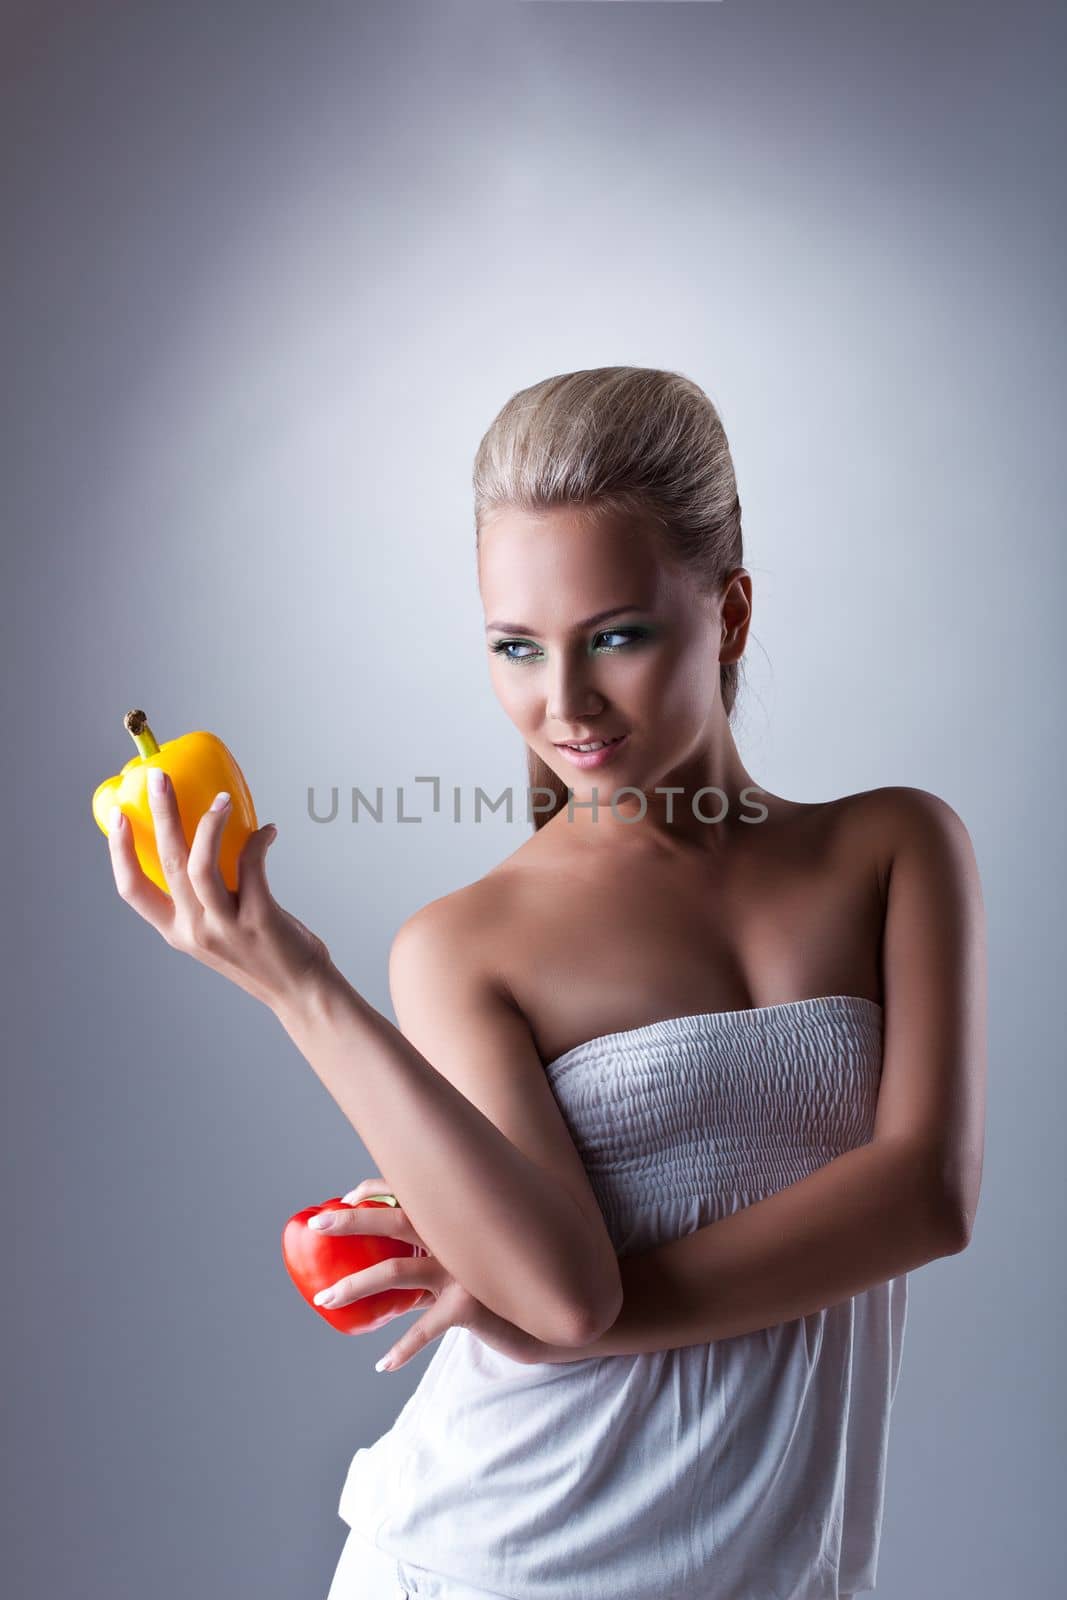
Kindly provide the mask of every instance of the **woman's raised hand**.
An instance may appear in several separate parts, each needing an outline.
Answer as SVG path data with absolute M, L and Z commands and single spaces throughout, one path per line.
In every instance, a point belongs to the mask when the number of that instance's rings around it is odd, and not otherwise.
M 426 1310 L 409 1326 L 377 1365 L 376 1370 L 397 1370 L 452 1326 L 465 1327 L 484 1342 L 522 1364 L 540 1359 L 547 1348 L 531 1335 L 489 1310 L 460 1284 L 427 1249 L 399 1202 L 397 1206 L 359 1206 L 360 1201 L 391 1192 L 383 1177 L 366 1178 L 342 1198 L 351 1209 L 318 1212 L 308 1225 L 332 1234 L 370 1234 L 403 1240 L 418 1248 L 415 1257 L 392 1257 L 341 1279 L 315 1296 L 316 1303 L 328 1303 L 333 1309 L 384 1290 L 422 1288 L 426 1291 L 410 1310 Z
M 328 971 L 330 959 L 326 944 L 274 900 L 266 880 L 265 855 L 277 832 L 271 824 L 252 832 L 238 859 L 238 892 L 228 890 L 218 866 L 219 843 L 229 812 L 229 798 L 216 810 L 220 796 L 199 819 L 191 847 L 186 844 L 173 787 L 167 774 L 156 768 L 164 783 L 158 791 L 148 784 L 160 865 L 169 890 L 167 896 L 142 872 L 129 822 L 124 816 L 107 835 L 117 893 L 173 947 L 212 968 L 272 1008 L 294 997 L 309 977 Z

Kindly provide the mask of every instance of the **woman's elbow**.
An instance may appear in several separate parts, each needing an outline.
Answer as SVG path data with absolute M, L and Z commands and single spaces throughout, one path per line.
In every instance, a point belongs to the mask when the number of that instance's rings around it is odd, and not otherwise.
M 612 1254 L 610 1264 L 605 1273 L 606 1282 L 603 1292 L 595 1298 L 586 1298 L 572 1316 L 564 1334 L 557 1342 L 572 1348 L 579 1348 L 595 1342 L 614 1325 L 621 1311 L 623 1303 L 623 1291 L 617 1256 Z

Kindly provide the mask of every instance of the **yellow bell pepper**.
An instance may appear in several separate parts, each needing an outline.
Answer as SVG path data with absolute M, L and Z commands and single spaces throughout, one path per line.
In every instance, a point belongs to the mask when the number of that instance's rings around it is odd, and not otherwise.
M 110 833 L 108 819 L 115 804 L 122 808 L 132 827 L 135 850 L 145 875 L 166 893 L 170 893 L 159 861 L 154 822 L 147 787 L 147 773 L 152 766 L 162 768 L 170 777 L 187 846 L 191 846 L 196 827 L 217 793 L 225 790 L 231 794 L 231 806 L 219 843 L 218 860 L 222 879 L 232 892 L 238 891 L 237 862 L 247 840 L 258 827 L 252 796 L 239 765 L 225 744 L 209 731 L 194 731 L 159 745 L 152 733 L 143 710 L 135 709 L 127 713 L 123 722 L 139 751 L 117 775 L 102 782 L 92 794 L 92 816 L 106 836 Z

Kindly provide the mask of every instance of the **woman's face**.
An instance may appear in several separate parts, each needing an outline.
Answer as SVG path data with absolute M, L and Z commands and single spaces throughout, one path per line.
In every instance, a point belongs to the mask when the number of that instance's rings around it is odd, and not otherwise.
M 715 717 L 723 715 L 719 693 L 719 661 L 724 626 L 719 603 L 700 595 L 686 575 L 666 565 L 652 535 L 639 519 L 596 518 L 580 507 L 562 507 L 535 515 L 507 507 L 480 529 L 479 581 L 486 622 L 491 682 L 501 705 L 528 745 L 578 796 L 596 789 L 603 804 L 624 784 L 647 791 L 704 752 Z M 619 748 L 603 762 L 584 769 L 561 744 L 565 741 L 610 739 L 625 736 Z M 734 638 L 728 659 L 740 653 Z

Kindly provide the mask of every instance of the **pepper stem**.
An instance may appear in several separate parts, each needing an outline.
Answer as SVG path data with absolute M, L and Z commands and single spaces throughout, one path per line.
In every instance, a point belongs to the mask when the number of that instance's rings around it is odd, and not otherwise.
M 145 712 L 139 709 L 133 709 L 124 716 L 124 725 L 134 740 L 140 756 L 145 760 L 159 753 L 160 748 L 148 724 Z

